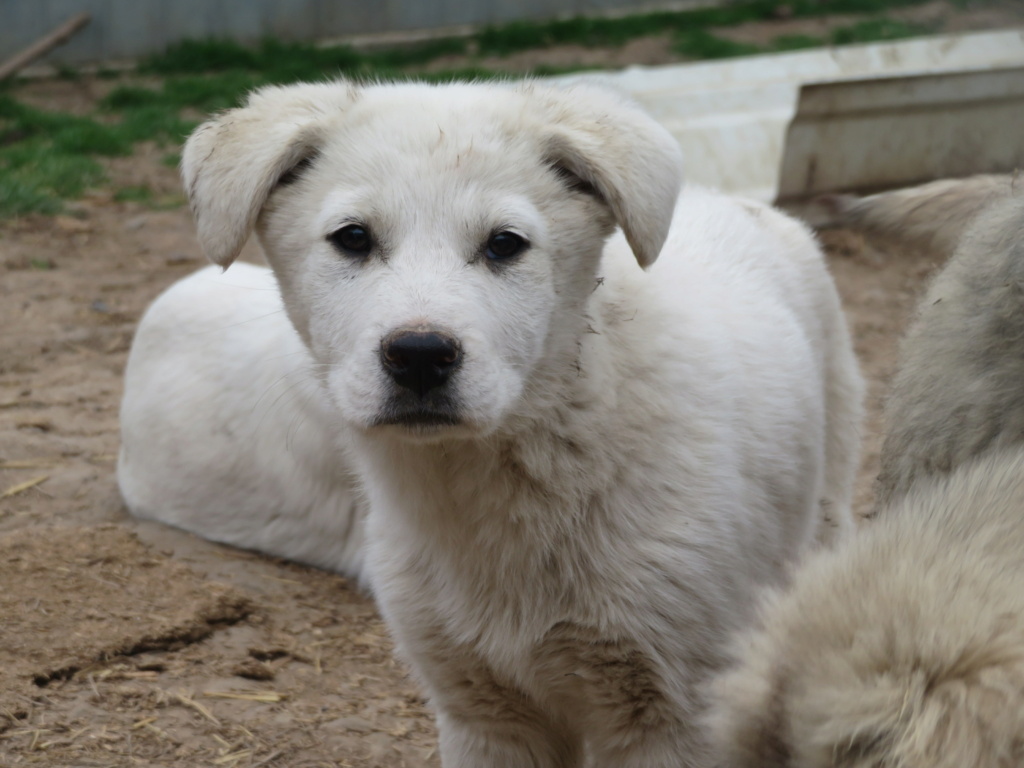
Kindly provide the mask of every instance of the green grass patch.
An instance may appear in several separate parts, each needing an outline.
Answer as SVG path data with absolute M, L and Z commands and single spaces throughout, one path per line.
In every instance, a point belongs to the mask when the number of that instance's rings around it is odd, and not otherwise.
M 86 189 L 99 183 L 104 179 L 103 167 L 90 156 L 56 153 L 43 142 L 30 142 L 0 151 L 0 216 L 8 217 L 35 212 L 50 214 L 59 212 L 62 208 L 62 200 L 81 196 Z
M 56 65 L 56 76 L 60 79 L 71 81 L 78 81 L 81 77 L 80 71 L 65 63 L 61 62 Z
M 41 110 L 20 103 L 8 95 L 0 95 L 0 156 L 24 142 L 45 142 L 58 153 L 114 155 L 125 154 L 131 150 L 131 143 L 118 136 L 116 132 L 92 119 L 68 114 Z
M 927 34 L 934 31 L 934 26 L 908 23 L 881 17 L 864 20 L 848 26 L 838 28 L 832 31 L 830 38 L 833 45 L 842 45 L 903 39 Z
M 0 217 L 8 217 L 19 216 L 31 213 L 55 214 L 60 212 L 63 206 L 61 200 L 53 194 L 40 189 L 35 183 L 26 182 L 5 173 L 0 179 Z
M 131 144 L 113 134 L 104 126 L 87 118 L 35 109 L 22 104 L 7 95 L 0 95 L 0 216 L 19 215 L 32 212 L 54 213 L 61 209 L 61 199 L 79 196 L 85 189 L 103 178 L 103 169 L 93 156 L 125 154 L 131 150 Z
M 120 118 L 120 123 L 115 130 L 128 141 L 135 142 L 146 140 L 154 140 L 165 143 L 180 144 L 198 124 L 195 120 L 183 119 L 179 111 L 160 106 L 156 106 L 122 111 Z
M 735 26 L 745 23 L 778 20 L 781 6 L 785 6 L 789 18 L 813 18 L 835 14 L 877 14 L 899 8 L 923 4 L 926 0 L 791 0 L 785 3 L 778 0 L 747 0 L 736 2 L 728 2 L 718 6 L 673 12 L 656 12 L 617 18 L 587 18 L 583 17 L 545 22 L 516 22 L 488 27 L 472 38 L 481 54 L 503 56 L 522 51 L 560 44 L 576 44 L 589 47 L 602 46 L 618 46 L 638 37 L 668 33 L 674 34 L 684 48 L 695 52 L 708 51 L 714 59 L 729 55 L 743 55 L 743 48 L 730 47 L 708 39 L 709 29 Z M 801 44 L 788 48 L 809 47 L 809 38 L 798 38 Z
M 233 73 L 236 79 L 243 73 L 258 73 L 261 82 L 288 82 L 344 75 L 356 76 L 398 72 L 403 69 L 424 64 L 443 56 L 466 54 L 468 43 L 467 38 L 443 38 L 417 44 L 370 52 L 358 52 L 347 46 L 321 47 L 303 43 L 287 43 L 275 40 L 265 40 L 257 46 L 247 47 L 230 40 L 187 41 L 173 45 L 163 53 L 143 60 L 139 67 L 141 72 L 166 76 L 217 73 Z
M 117 190 L 114 195 L 114 200 L 120 202 L 128 202 L 151 203 L 153 200 L 153 194 L 149 187 L 145 186 L 129 186 Z
M 308 44 L 266 40 L 252 47 L 227 40 L 187 41 L 140 62 L 137 73 L 158 76 L 162 82 L 155 88 L 126 83 L 112 89 L 93 115 L 76 116 L 32 108 L 10 97 L 18 82 L 0 83 L 0 216 L 60 211 L 61 200 L 78 196 L 87 188 L 105 182 L 104 171 L 97 158 L 129 154 L 139 141 L 152 140 L 175 146 L 161 161 L 171 167 L 181 162 L 177 147 L 197 124 L 197 116 L 240 105 L 248 92 L 263 85 L 326 80 L 341 76 L 371 79 L 413 77 L 434 82 L 469 79 L 484 80 L 508 76 L 480 66 L 481 59 L 561 44 L 617 47 L 641 36 L 669 34 L 678 53 L 690 59 L 716 59 L 776 51 L 790 51 L 823 45 L 893 40 L 935 31 L 928 27 L 886 19 L 883 14 L 893 9 L 921 4 L 927 0 L 736 0 L 719 6 L 675 12 L 651 12 L 620 18 L 574 18 L 540 22 L 517 22 L 487 27 L 468 37 L 444 38 L 382 50 L 359 51 L 347 46 L 320 47 Z M 789 18 L 808 18 L 842 13 L 865 18 L 833 31 L 828 39 L 800 35 L 780 36 L 765 47 L 728 40 L 723 31 L 741 24 L 777 19 L 783 5 Z M 465 56 L 465 66 L 425 75 L 418 69 L 445 56 Z M 116 192 L 118 199 L 154 203 L 148 191 L 131 187 Z M 529 73 L 537 76 L 564 74 L 574 69 L 540 66 Z M 132 73 L 99 71 L 101 79 L 123 79 Z M 69 79 L 78 73 L 63 67 L 58 75 Z
M 217 73 L 258 73 L 259 83 L 322 79 L 334 76 L 390 76 L 448 55 L 507 56 L 518 52 L 565 44 L 617 47 L 638 37 L 665 33 L 680 34 L 686 40 L 699 39 L 689 44 L 696 50 L 706 48 L 718 57 L 722 51 L 715 44 L 700 41 L 698 31 L 753 22 L 777 20 L 783 5 L 789 18 L 814 18 L 832 14 L 877 15 L 895 9 L 923 4 L 929 0 L 735 0 L 717 6 L 680 11 L 651 12 L 616 18 L 578 17 L 545 21 L 516 21 L 487 27 L 470 36 L 444 38 L 377 51 L 359 51 L 347 46 L 320 47 L 309 44 L 266 40 L 253 47 L 222 39 L 182 42 L 140 62 L 141 72 L 165 76 L 194 75 Z M 807 47 L 810 38 L 798 38 L 803 44 L 792 47 Z
M 732 41 L 715 35 L 703 29 L 695 29 L 679 32 L 676 36 L 674 49 L 679 53 L 687 57 L 695 59 L 718 59 L 750 55 L 761 53 L 764 49 L 755 45 Z
M 126 109 L 114 114 L 92 117 L 85 117 L 37 109 L 21 103 L 6 94 L 0 94 L 0 216 L 6 217 L 34 212 L 55 213 L 61 209 L 61 200 L 78 197 L 87 189 L 105 181 L 106 175 L 96 157 L 129 155 L 137 141 L 156 139 L 179 143 L 196 124 L 182 118 L 176 109 L 160 105 Z
M 821 47 L 828 43 L 825 39 L 818 37 L 806 35 L 784 35 L 774 38 L 772 47 L 774 51 L 781 52 L 803 50 L 812 48 Z
M 405 46 L 373 53 L 366 56 L 362 66 L 367 66 L 373 69 L 394 70 L 424 65 L 444 56 L 460 56 L 468 54 L 469 41 L 465 38 L 441 38 L 432 41 L 420 43 L 413 46 Z

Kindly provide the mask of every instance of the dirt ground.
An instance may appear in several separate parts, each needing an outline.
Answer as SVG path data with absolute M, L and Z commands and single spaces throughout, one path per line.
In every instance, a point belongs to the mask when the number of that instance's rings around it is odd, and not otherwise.
M 165 287 L 203 264 L 187 209 L 114 202 L 111 191 L 98 189 L 61 216 L 0 221 L 0 765 L 69 766 L 290 766 L 436 766 L 434 726 L 424 701 L 403 667 L 393 660 L 387 633 L 370 600 L 336 575 L 203 542 L 189 535 L 129 518 L 119 498 L 114 477 L 122 371 L 135 325 L 147 304 Z M 866 512 L 877 467 L 879 407 L 894 369 L 896 342 L 922 282 L 937 264 L 926 254 L 878 250 L 852 231 L 822 233 L 871 391 L 857 509 Z M 161 199 L 173 202 L 178 193 L 177 173 L 159 162 L 166 149 L 144 146 L 134 158 L 111 161 L 112 188 L 147 183 Z M 26 94 L 38 102 L 88 103 L 98 85 L 88 80 L 30 85 Z M 260 260 L 252 243 L 246 256 Z

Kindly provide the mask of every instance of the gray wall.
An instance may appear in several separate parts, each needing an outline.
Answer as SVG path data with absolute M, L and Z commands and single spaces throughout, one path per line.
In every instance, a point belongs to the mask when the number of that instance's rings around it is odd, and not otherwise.
M 6 59 L 75 14 L 86 11 L 93 17 L 89 25 L 48 57 L 50 61 L 78 63 L 129 58 L 160 51 L 172 42 L 189 38 L 228 37 L 247 43 L 269 36 L 287 40 L 310 40 L 361 34 L 425 29 L 467 24 L 488 24 L 520 19 L 540 19 L 563 15 L 598 13 L 611 10 L 650 7 L 649 0 L 0 0 L 0 61 Z

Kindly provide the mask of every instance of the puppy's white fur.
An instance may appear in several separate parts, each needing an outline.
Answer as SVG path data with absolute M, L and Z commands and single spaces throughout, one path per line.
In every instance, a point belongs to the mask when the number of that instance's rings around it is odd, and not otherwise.
M 266 268 L 239 263 L 227 274 L 211 266 L 175 284 L 155 301 L 139 323 L 125 375 L 125 392 L 121 407 L 122 445 L 117 473 L 121 492 L 133 514 L 197 532 L 212 540 L 270 553 L 361 578 L 364 511 L 349 467 L 335 436 L 346 429 L 320 388 L 309 353 L 286 318 L 275 279 Z
M 791 590 L 773 597 L 764 606 L 759 628 L 739 645 L 737 666 L 717 682 L 712 721 L 725 768 L 1007 768 L 1024 764 L 1024 399 L 1021 385 L 1024 380 L 1024 196 L 1011 190 L 1007 179 L 934 184 L 865 199 L 861 211 L 898 229 L 897 211 L 912 219 L 907 236 L 919 238 L 929 210 L 944 239 L 950 237 L 946 215 L 951 211 L 977 211 L 951 260 L 926 293 L 901 349 L 901 368 L 886 412 L 888 431 L 883 449 L 878 521 L 836 551 L 820 554 L 797 571 Z
M 920 477 L 948 473 L 975 455 L 1001 447 L 1016 446 L 1024 439 L 1024 188 L 1013 195 L 993 200 L 968 227 L 952 259 L 933 282 L 918 309 L 901 348 L 902 365 L 886 407 L 887 434 L 882 449 L 882 467 L 878 481 L 879 506 L 885 506 L 902 496 Z
M 739 652 L 743 663 L 716 681 L 717 699 L 712 716 L 723 768 L 1014 768 L 1024 762 L 1024 449 L 1014 448 L 971 459 L 947 476 L 922 479 L 877 521 L 835 550 L 816 554 L 799 569 L 791 591 L 774 596 L 765 606 L 761 629 L 744 640 Z
M 327 494 L 292 520 L 291 539 L 322 537 L 335 511 L 348 526 L 351 467 L 367 497 L 367 569 L 385 617 L 437 708 L 442 760 L 446 766 L 703 766 L 710 759 L 696 717 L 702 708 L 700 684 L 723 660 L 723 639 L 746 622 L 755 588 L 780 580 L 786 562 L 850 527 L 849 504 L 857 448 L 861 385 L 835 292 L 813 239 L 799 224 L 766 207 L 695 189 L 678 196 L 679 150 L 667 133 L 630 103 L 601 90 L 539 86 L 325 85 L 267 89 L 195 132 L 184 151 L 184 174 L 201 239 L 213 260 L 227 266 L 255 225 L 305 354 L 271 297 L 259 299 L 264 331 L 245 309 L 225 306 L 239 296 L 231 277 L 202 272 L 177 286 L 142 327 L 148 356 L 130 371 L 128 396 L 150 404 L 126 409 L 121 482 L 154 518 L 179 477 L 201 475 L 207 507 L 235 510 L 234 542 L 287 555 L 265 534 L 245 531 L 246 500 L 219 496 L 216 482 L 265 488 L 244 473 L 278 461 L 299 479 L 274 497 L 286 501 L 320 484 L 323 462 L 337 462 L 339 510 Z M 463 360 L 444 390 L 450 423 L 406 423 L 394 416 L 401 396 L 381 362 L 382 339 L 402 328 L 439 328 L 459 341 Z M 194 460 L 179 425 L 170 439 L 154 439 L 152 424 L 201 421 L 212 431 L 241 420 L 254 423 L 249 458 L 223 466 Z M 157 345 L 187 313 L 189 326 L 236 336 L 229 353 L 195 353 L 232 371 L 180 363 L 177 375 L 159 375 Z M 207 395 L 226 375 L 240 391 L 185 410 L 170 393 L 196 386 L 184 376 L 199 369 Z M 331 234 L 356 223 L 373 234 L 368 256 L 331 246 Z M 502 263 L 487 257 L 489 237 L 510 231 L 530 245 Z M 266 408 L 268 380 L 302 375 L 316 382 Z M 204 520 L 170 512 L 165 519 L 209 535 Z M 309 544 L 299 555 L 320 563 L 321 544 Z M 169 403 L 172 415 L 158 422 L 145 413 Z M 354 567 L 339 541 L 337 568 Z

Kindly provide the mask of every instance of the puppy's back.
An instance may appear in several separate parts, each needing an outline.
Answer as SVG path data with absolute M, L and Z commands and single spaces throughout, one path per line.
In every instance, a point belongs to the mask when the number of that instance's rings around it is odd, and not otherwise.
M 790 591 L 767 602 L 759 632 L 744 641 L 742 665 L 717 682 L 712 722 L 728 768 L 826 768 L 1007 768 L 1024 764 L 1024 527 L 1024 449 L 989 454 L 944 477 L 921 483 L 909 492 L 899 506 L 836 552 L 822 552 L 801 569 Z

